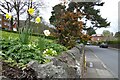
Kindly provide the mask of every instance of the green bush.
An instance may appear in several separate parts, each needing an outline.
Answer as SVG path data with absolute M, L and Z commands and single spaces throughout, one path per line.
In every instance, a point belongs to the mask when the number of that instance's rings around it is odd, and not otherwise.
M 9 62 L 10 59 L 13 63 L 14 61 L 14 65 L 16 63 L 25 65 L 26 64 L 30 61 L 32 60 L 36 60 L 41 63 L 44 63 L 43 60 L 44 62 L 44 58 L 42 56 L 42 51 L 41 53 L 39 49 L 32 46 L 26 45 L 27 44 L 24 45 L 20 43 L 17 39 L 15 40 L 11 39 L 7 40 L 3 39 L 1 41 L 0 39 L 0 44 L 1 44 L 0 48 L 2 48 L 2 55 L 1 55 L 3 59 L 4 60 Z
M 118 40 L 114 41 L 107 41 L 108 44 L 120 44 L 120 41 Z
M 50 42 L 46 42 L 45 47 L 45 49 L 50 49 L 51 47 L 54 51 L 55 49 L 58 54 L 62 52 L 62 51 L 66 51 L 67 49 L 67 48 L 59 44 L 55 44 L 55 43 L 48 41 Z
M 46 39 L 46 37 L 42 38 L 43 36 L 42 37 L 38 36 L 31 36 L 31 38 L 29 38 L 30 33 L 25 31 L 27 30 L 23 30 L 22 32 L 21 30 L 20 37 L 18 33 L 6 32 L 7 31 L 0 31 L 1 32 L 2 32 L 2 37 L 0 37 L 0 49 L 2 49 L 2 53 L 0 53 L 0 57 L 3 61 L 8 63 L 11 66 L 17 66 L 21 68 L 24 68 L 28 62 L 32 61 L 30 60 L 35 60 L 42 64 L 50 61 L 49 59 L 45 57 L 46 55 L 49 56 L 56 56 L 60 54 L 62 52 L 66 50 L 67 50 L 67 48 L 58 44 L 55 43 L 55 40 Z M 49 50 L 47 51 L 46 52 L 45 54 L 45 49 L 46 50 Z
M 31 60 L 35 60 L 42 64 L 50 61 L 49 59 L 45 58 L 43 51 L 47 49 L 50 50 L 48 49 L 52 50 L 51 49 L 54 51 L 48 51 L 46 54 L 49 56 L 56 56 L 62 52 L 63 51 L 68 50 L 65 47 L 58 44 L 56 44 L 51 41 L 47 40 L 43 38 L 41 40 L 45 41 L 45 43 L 43 49 L 41 50 L 40 46 L 36 46 L 38 45 L 38 43 L 41 44 L 38 42 L 39 43 L 36 42 L 35 42 L 28 44 L 23 44 L 17 39 L 19 38 L 14 39 L 10 38 L 8 39 L 0 38 L 0 47 L 2 50 L 2 54 L 0 54 L 0 56 L 2 59 L 4 61 L 8 63 L 12 66 L 17 66 L 21 68 L 25 67 L 27 63 L 31 61 Z

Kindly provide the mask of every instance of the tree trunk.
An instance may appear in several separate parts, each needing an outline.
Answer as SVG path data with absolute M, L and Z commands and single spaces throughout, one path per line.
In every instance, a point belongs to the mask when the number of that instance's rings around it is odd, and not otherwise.
M 17 13 L 17 28 L 19 28 L 19 21 L 20 23 L 19 16 L 19 10 Z
M 19 22 L 20 22 L 19 17 L 19 4 L 17 7 L 17 28 L 19 28 L 20 27 Z

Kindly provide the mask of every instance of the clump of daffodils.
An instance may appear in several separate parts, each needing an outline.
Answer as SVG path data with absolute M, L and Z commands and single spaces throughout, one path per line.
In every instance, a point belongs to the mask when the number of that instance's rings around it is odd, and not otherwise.
M 46 35 L 44 36 L 49 36 L 50 35 L 50 31 L 49 30 L 45 30 L 42 32 Z
M 29 8 L 27 11 L 28 11 L 28 14 L 32 15 L 32 17 L 35 11 L 33 8 Z M 41 20 L 39 16 L 38 15 L 35 19 L 35 23 L 40 23 L 41 21 Z
M 45 57 L 52 56 L 56 56 L 57 54 L 57 52 L 51 48 L 49 49 L 47 49 L 43 51 L 43 56 Z

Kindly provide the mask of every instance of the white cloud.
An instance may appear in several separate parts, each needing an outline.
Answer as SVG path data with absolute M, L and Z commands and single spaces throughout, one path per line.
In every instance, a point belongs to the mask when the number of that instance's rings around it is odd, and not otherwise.
M 118 4 L 119 0 L 101 0 L 106 3 L 100 8 L 100 12 L 102 16 L 102 17 L 107 18 L 107 21 L 112 23 L 110 25 L 108 28 L 102 28 L 97 30 L 96 32 L 99 34 L 100 34 L 104 31 L 102 30 L 108 30 L 115 33 L 116 32 L 118 31 Z

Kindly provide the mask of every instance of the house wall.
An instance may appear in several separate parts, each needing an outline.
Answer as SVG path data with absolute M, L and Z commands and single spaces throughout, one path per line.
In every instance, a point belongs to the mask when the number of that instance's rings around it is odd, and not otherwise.
M 5 18 L 6 17 L 1 14 L 0 15 L 0 27 L 4 29 L 9 29 L 10 23 L 10 21 Z
M 90 39 L 94 42 L 103 41 L 103 36 L 92 36 L 92 39 Z

